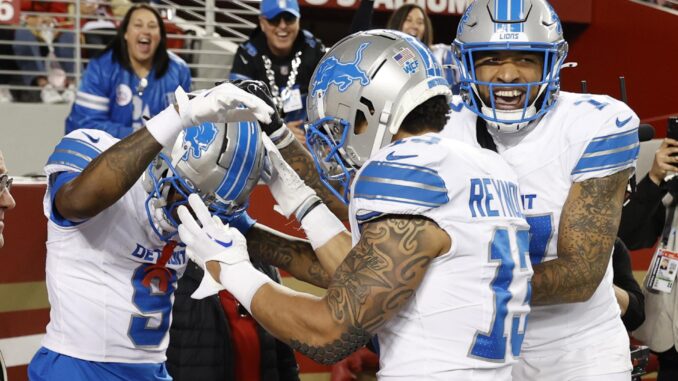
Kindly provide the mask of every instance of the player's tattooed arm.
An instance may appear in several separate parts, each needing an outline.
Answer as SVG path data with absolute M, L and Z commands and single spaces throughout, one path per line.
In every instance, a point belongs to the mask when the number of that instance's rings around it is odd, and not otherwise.
M 628 179 L 632 169 L 628 169 L 606 177 L 587 180 L 573 184 L 564 206 L 560 221 L 559 235 L 557 245 L 558 259 L 534 265 L 533 287 L 532 305 L 545 305 L 586 301 L 593 295 L 605 274 L 620 221 L 623 199 Z
M 315 165 L 314 161 L 308 150 L 296 139 L 286 147 L 280 150 L 283 157 L 305 183 L 313 189 L 328 207 L 341 221 L 345 221 L 348 217 L 348 208 L 335 196 L 329 190 L 321 181 Z
M 360 242 L 355 246 L 335 273 L 326 295 L 320 299 L 287 291 L 276 285 L 266 285 L 259 289 L 252 304 L 254 316 L 268 331 L 319 363 L 328 364 L 335 363 L 365 344 L 379 328 L 395 315 L 410 299 L 421 282 L 432 260 L 451 248 L 451 238 L 434 223 L 421 217 L 401 216 L 389 216 L 364 225 Z M 290 297 L 280 297 L 285 293 Z
M 322 288 L 327 288 L 330 282 L 330 277 L 321 265 L 311 245 L 306 241 L 273 230 L 261 224 L 256 224 L 247 234 L 248 253 L 253 260 L 262 262 L 283 269 L 296 278 Z
M 59 213 L 64 217 L 70 220 L 86 219 L 94 216 L 114 203 L 124 195 L 135 183 L 153 159 L 160 151 L 162 147 L 152 135 L 144 128 L 123 139 L 105 151 L 96 158 L 83 170 L 81 174 L 61 187 L 55 198 L 55 205 Z

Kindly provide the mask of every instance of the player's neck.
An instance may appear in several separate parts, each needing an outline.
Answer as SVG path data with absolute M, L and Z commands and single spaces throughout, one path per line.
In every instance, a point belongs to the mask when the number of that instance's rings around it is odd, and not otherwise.
M 399 140 L 415 136 L 419 136 L 432 132 L 436 132 L 435 130 L 431 128 L 427 128 L 422 131 L 415 133 L 411 133 L 401 128 L 393 137 L 392 140 L 393 141 Z

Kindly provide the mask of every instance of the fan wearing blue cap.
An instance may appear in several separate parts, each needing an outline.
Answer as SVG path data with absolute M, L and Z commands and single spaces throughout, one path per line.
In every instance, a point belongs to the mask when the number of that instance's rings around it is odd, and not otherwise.
M 315 67 L 325 52 L 324 45 L 308 31 L 300 29 L 300 10 L 297 0 L 262 0 L 260 6 L 259 27 L 254 30 L 247 41 L 240 45 L 234 59 L 230 76 L 230 80 L 247 79 L 263 81 L 270 89 L 277 107 L 281 111 L 287 126 L 303 141 L 302 123 L 306 120 L 306 95 L 309 81 Z

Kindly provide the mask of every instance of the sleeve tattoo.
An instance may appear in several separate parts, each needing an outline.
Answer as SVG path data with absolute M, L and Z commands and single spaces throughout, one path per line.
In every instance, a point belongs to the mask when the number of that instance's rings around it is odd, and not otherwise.
M 146 129 L 142 129 L 115 144 L 93 160 L 83 171 L 80 175 L 63 187 L 57 195 L 56 205 L 60 213 L 68 218 L 88 218 L 97 214 L 114 203 L 120 198 L 133 186 L 162 147 Z
M 348 218 L 348 211 L 345 205 L 339 200 L 331 192 L 321 181 L 314 162 L 309 152 L 295 139 L 290 145 L 282 149 L 281 153 L 288 163 L 306 184 L 312 188 L 329 208 L 342 222 Z
M 440 253 L 439 241 L 432 239 L 431 228 L 439 229 L 435 223 L 419 217 L 403 217 L 399 216 L 386 218 L 367 224 L 364 228 L 360 242 L 351 251 L 336 272 L 324 299 L 333 320 L 343 327 L 339 338 L 323 346 L 316 346 L 297 340 L 291 340 L 290 345 L 321 364 L 331 364 L 350 354 L 366 343 L 375 331 L 393 316 L 414 294 L 432 260 Z
M 280 268 L 290 273 L 296 278 L 322 288 L 327 288 L 330 282 L 330 277 L 322 267 L 309 243 L 305 241 L 291 237 L 285 237 L 256 226 L 248 232 L 247 237 L 248 251 L 252 260 L 257 261 Z
M 623 197 L 631 168 L 606 177 L 587 180 L 573 185 L 564 206 L 560 220 L 559 235 L 557 246 L 558 259 L 534 265 L 532 305 L 545 305 L 586 301 L 593 295 L 606 271 L 617 232 L 621 215 Z

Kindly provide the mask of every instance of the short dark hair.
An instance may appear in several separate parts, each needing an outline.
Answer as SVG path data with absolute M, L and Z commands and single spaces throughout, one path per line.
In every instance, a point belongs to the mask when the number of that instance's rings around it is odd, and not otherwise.
M 144 9 L 152 12 L 156 19 L 160 30 L 160 41 L 153 57 L 153 67 L 155 70 L 155 77 L 159 78 L 163 76 L 169 67 L 169 55 L 167 51 L 167 36 L 163 20 L 157 10 L 149 5 L 144 3 L 140 3 L 132 6 L 125 15 L 119 27 L 115 36 L 107 46 L 105 50 L 100 54 L 103 54 L 112 49 L 114 60 L 118 61 L 126 70 L 133 71 L 127 47 L 127 43 L 124 37 L 130 22 L 132 14 L 137 10 Z
M 400 127 L 405 131 L 412 134 L 420 134 L 431 131 L 436 132 L 442 131 L 447 121 L 450 108 L 447 97 L 440 95 L 431 98 L 421 104 L 415 108 L 406 116 Z
M 409 13 L 415 8 L 420 10 L 424 16 L 425 25 L 423 38 L 422 39 L 422 43 L 429 47 L 433 44 L 433 29 L 431 20 L 424 9 L 420 6 L 414 3 L 407 3 L 396 9 L 387 22 L 387 28 L 401 31 L 404 23 Z

